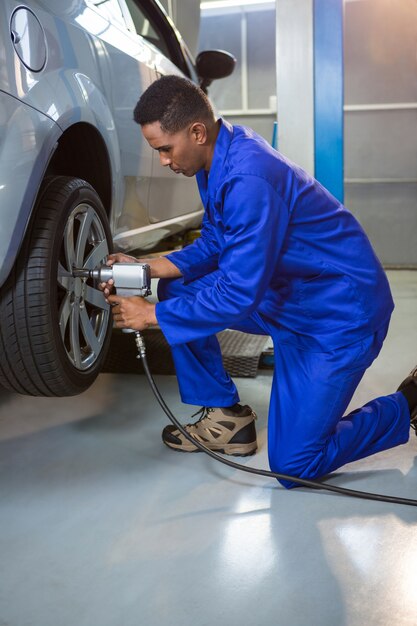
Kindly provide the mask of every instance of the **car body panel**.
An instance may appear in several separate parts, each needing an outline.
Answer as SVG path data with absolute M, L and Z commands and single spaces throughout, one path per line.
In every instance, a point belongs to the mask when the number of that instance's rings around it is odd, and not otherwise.
M 62 132 L 58 125 L 50 118 L 34 108 L 24 104 L 12 96 L 0 91 L 0 205 L 1 209 L 0 230 L 0 286 L 7 277 L 19 250 L 32 210 L 35 194 L 43 177 L 45 166 Z
M 195 181 L 177 176 L 167 168 L 163 169 L 156 154 L 150 148 L 132 118 L 133 109 L 141 93 L 161 74 L 182 72 L 154 46 L 119 23 L 108 20 L 92 2 L 77 0 L 48 3 L 40 0 L 27 2 L 27 28 L 33 32 L 38 46 L 45 41 L 46 59 L 42 65 L 42 51 L 37 54 L 13 42 L 10 31 L 19 3 L 11 0 L 6 0 L 0 4 L 0 90 L 4 92 L 0 99 L 0 165 L 4 188 L 0 188 L 0 285 L 4 282 L 16 258 L 36 197 L 36 192 L 61 137 L 77 123 L 88 123 L 98 131 L 106 147 L 110 168 L 112 200 L 109 217 L 116 249 L 126 250 L 137 248 L 148 249 L 168 234 L 198 225 L 201 221 L 202 209 Z M 24 31 L 25 12 L 20 11 L 20 28 Z M 43 66 L 39 71 L 33 71 L 33 63 Z M 12 192 L 9 181 L 18 181 Z

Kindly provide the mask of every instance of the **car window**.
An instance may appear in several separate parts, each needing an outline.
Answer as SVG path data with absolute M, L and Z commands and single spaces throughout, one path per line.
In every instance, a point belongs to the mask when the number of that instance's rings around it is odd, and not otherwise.
M 186 62 L 189 74 L 192 80 L 196 83 L 198 83 L 198 77 L 197 73 L 195 69 L 195 61 L 189 50 L 187 46 L 183 43 L 182 46 L 182 50 L 185 62 Z
M 127 6 L 129 10 L 136 33 L 157 47 L 165 56 L 169 58 L 171 57 L 169 49 L 164 37 L 155 23 L 143 11 L 134 0 L 125 0 Z
M 112 23 L 116 22 L 120 26 L 126 27 L 126 25 L 121 8 L 119 4 L 118 0 L 90 0 L 93 5 L 99 9 L 102 14 L 106 16 L 108 20 Z

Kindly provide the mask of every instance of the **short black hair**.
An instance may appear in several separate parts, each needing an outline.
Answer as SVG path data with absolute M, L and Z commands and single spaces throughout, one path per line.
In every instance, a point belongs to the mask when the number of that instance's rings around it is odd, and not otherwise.
M 166 75 L 153 82 L 145 91 L 140 98 L 134 110 L 134 121 L 142 126 L 159 121 L 163 131 L 171 134 L 182 130 L 192 123 L 197 121 L 208 122 L 215 121 L 213 110 L 205 93 L 190 80 L 176 75 Z

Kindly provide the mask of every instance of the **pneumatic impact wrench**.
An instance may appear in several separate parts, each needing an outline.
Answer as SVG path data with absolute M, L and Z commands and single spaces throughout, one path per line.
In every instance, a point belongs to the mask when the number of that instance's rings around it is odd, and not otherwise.
M 147 296 L 151 294 L 151 286 L 150 265 L 144 264 L 139 263 L 115 263 L 110 266 L 103 264 L 92 270 L 86 269 L 73 268 L 73 276 L 85 279 L 90 278 L 99 282 L 106 283 L 111 279 L 114 281 L 114 286 L 118 294 L 126 297 L 135 296 Z
M 106 283 L 112 279 L 118 295 L 125 297 L 139 296 L 143 297 L 151 295 L 151 282 L 150 265 L 138 262 L 136 263 L 115 263 L 110 266 L 103 264 L 91 270 L 83 268 L 73 268 L 73 276 L 86 280 L 90 278 L 100 283 Z M 135 333 L 135 340 L 139 358 L 145 359 L 145 346 L 143 338 L 139 331 L 131 329 L 122 329 L 126 333 Z
M 366 492 L 344 488 L 321 481 L 310 480 L 239 464 L 232 461 L 211 450 L 189 434 L 173 414 L 165 402 L 158 389 L 151 373 L 147 362 L 145 342 L 140 332 L 128 329 L 124 332 L 134 332 L 137 351 L 137 358 L 142 360 L 144 371 L 154 394 L 161 407 L 175 427 L 196 447 L 218 461 L 233 468 L 254 474 L 292 482 L 305 487 L 333 492 L 358 498 L 406 505 L 417 506 L 417 500 Z M 138 263 L 116 263 L 111 266 L 102 265 L 92 270 L 86 269 L 73 268 L 73 276 L 81 278 L 85 280 L 92 279 L 96 281 L 106 283 L 112 278 L 117 294 L 124 297 L 139 296 L 144 297 L 151 294 L 150 265 Z

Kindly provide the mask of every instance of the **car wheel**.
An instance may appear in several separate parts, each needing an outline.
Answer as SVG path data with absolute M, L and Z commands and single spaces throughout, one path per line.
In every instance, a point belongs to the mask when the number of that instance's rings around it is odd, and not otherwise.
M 92 269 L 101 263 L 111 251 L 111 235 L 107 216 L 97 193 L 85 180 L 61 176 L 47 178 L 40 191 L 33 217 L 15 267 L 0 293 L 1 326 L 0 331 L 0 385 L 23 394 L 41 396 L 66 396 L 78 394 L 90 386 L 99 373 L 109 345 L 112 326 L 110 309 L 96 283 L 91 279 L 86 280 L 73 276 L 73 267 Z

